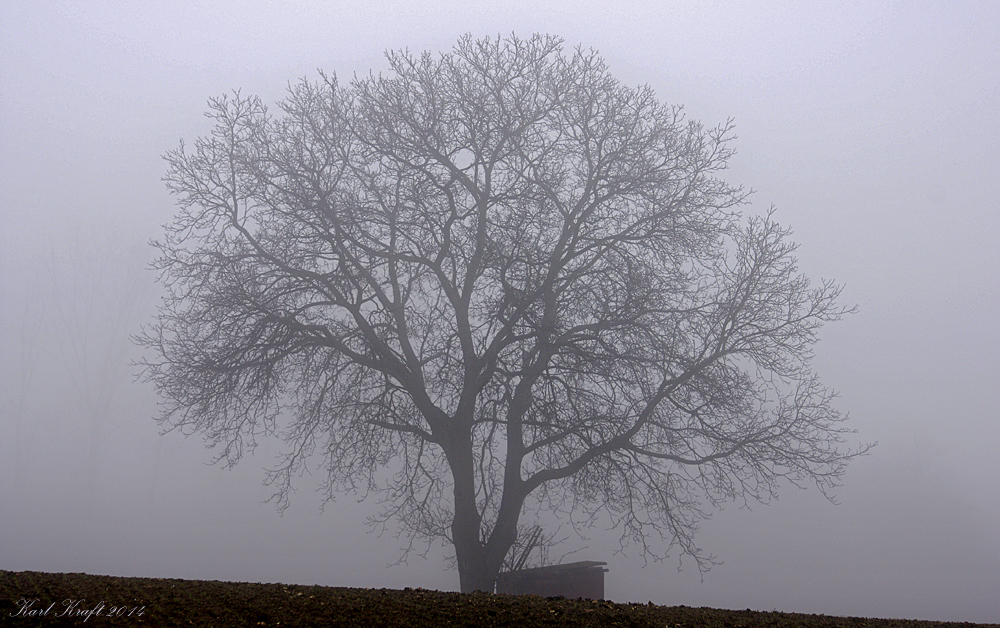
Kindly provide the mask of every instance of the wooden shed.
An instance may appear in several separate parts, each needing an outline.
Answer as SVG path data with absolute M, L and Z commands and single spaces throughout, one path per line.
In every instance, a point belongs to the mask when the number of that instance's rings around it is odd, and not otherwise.
M 595 561 L 582 561 L 571 563 L 499 573 L 495 592 L 509 594 L 534 594 L 547 597 L 563 596 L 569 599 L 583 598 L 596 599 L 604 599 L 604 573 L 609 571 L 602 567 L 608 563 Z

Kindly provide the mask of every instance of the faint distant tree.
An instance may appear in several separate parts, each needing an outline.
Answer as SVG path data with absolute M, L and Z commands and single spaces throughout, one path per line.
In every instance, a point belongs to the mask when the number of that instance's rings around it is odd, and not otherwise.
M 0 438 L 0 474 L 15 491 L 26 491 L 46 463 L 47 437 L 57 430 L 75 443 L 71 455 L 79 461 L 73 476 L 62 482 L 76 494 L 83 496 L 82 509 L 95 509 L 94 495 L 115 440 L 138 413 L 138 404 L 148 400 L 148 391 L 141 397 L 130 384 L 134 378 L 130 364 L 138 352 L 130 337 L 152 310 L 153 284 L 139 271 L 150 251 L 130 233 L 91 221 L 51 233 L 48 244 L 17 258 L 17 281 L 3 288 L 0 303 L 0 421 L 4 429 Z
M 529 495 L 549 510 L 583 514 L 588 524 L 603 513 L 648 556 L 663 557 L 675 546 L 704 569 L 713 563 L 693 542 L 698 523 L 724 500 L 770 500 L 781 480 L 812 482 L 826 495 L 861 450 L 840 450 L 847 428 L 809 364 L 818 328 L 847 312 L 835 303 L 841 289 L 827 280 L 814 288 L 798 271 L 788 233 L 767 215 L 745 218 L 739 210 L 748 193 L 717 178 L 731 156 L 732 123 L 708 129 L 658 101 L 651 89 L 624 87 L 592 50 L 564 51 L 558 37 L 476 39 L 466 36 L 446 55 L 387 53 L 391 74 L 357 78 L 345 86 L 329 75 L 292 85 L 276 116 L 257 97 L 221 97 L 210 101 L 211 135 L 167 153 L 167 184 L 181 208 L 159 246 L 158 269 L 168 292 L 157 321 L 138 340 L 150 349 L 144 370 L 166 400 L 161 423 L 204 436 L 230 466 L 262 435 L 278 435 L 289 449 L 269 476 L 280 508 L 286 507 L 293 480 L 314 453 L 322 457 L 325 498 L 363 486 L 386 494 L 382 520 L 396 519 L 411 541 L 442 539 L 454 545 L 462 591 L 490 590 L 515 541 Z M 667 544 L 662 553 L 646 544 L 653 531 Z M 391 465 L 399 471 L 383 483 L 376 472 Z
M 0 327 L 0 344 L 4 349 L 0 357 L 0 366 L 3 370 L 0 379 L 0 401 L 5 419 L 4 440 L 9 449 L 1 458 L 8 466 L 0 475 L 9 482 L 8 495 L 14 495 L 15 490 L 22 489 L 27 485 L 27 472 L 32 456 L 38 452 L 38 441 L 27 429 L 31 391 L 37 377 L 37 365 L 40 339 L 42 335 L 42 308 L 37 286 L 29 283 L 20 293 L 7 287 L 5 293 L 6 303 L 0 304 L 0 309 L 7 323 Z M 14 302 L 21 306 L 17 312 L 13 306 Z
M 154 286 L 144 274 L 136 272 L 148 257 L 148 249 L 126 232 L 93 226 L 93 233 L 79 227 L 71 239 L 49 255 L 45 261 L 49 277 L 47 313 L 52 318 L 44 321 L 51 359 L 60 368 L 47 374 L 46 387 L 51 387 L 53 381 L 61 381 L 59 399 L 68 405 L 63 410 L 72 416 L 78 428 L 87 425 L 86 493 L 94 495 L 99 467 L 107 459 L 106 451 L 112 436 L 133 419 L 143 398 L 131 385 L 135 377 L 131 363 L 137 351 L 130 337 L 152 310 Z

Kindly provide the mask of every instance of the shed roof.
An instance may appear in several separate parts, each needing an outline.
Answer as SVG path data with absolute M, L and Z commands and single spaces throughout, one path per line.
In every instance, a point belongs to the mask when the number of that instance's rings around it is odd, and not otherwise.
M 518 570 L 513 572 L 502 572 L 505 574 L 511 573 L 516 574 L 538 574 L 538 575 L 584 569 L 602 566 L 607 564 L 606 562 L 594 561 L 581 561 L 577 562 Z

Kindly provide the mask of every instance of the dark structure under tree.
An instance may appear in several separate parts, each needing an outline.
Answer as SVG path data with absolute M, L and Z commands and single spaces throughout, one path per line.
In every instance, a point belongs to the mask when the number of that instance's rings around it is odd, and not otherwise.
M 596 561 L 582 561 L 566 564 L 504 572 L 500 573 L 497 579 L 496 592 L 506 594 L 534 594 L 546 597 L 564 596 L 569 599 L 584 598 L 595 599 L 604 599 L 604 573 L 609 571 L 602 567 L 608 563 Z

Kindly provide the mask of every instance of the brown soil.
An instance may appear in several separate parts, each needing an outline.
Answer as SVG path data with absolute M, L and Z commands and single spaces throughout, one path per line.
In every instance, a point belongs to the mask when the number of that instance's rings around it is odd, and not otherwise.
M 649 604 L 623 604 L 592 600 L 443 592 L 420 589 L 391 590 L 123 577 L 0 571 L 0 626 L 206 626 L 385 627 L 389 628 L 458 627 L 501 627 L 524 628 L 569 626 L 649 628 L 740 627 L 748 628 L 789 626 L 828 627 L 888 627 L 973 626 L 977 624 L 833 617 L 775 612 L 731 611 L 706 608 L 666 607 Z

